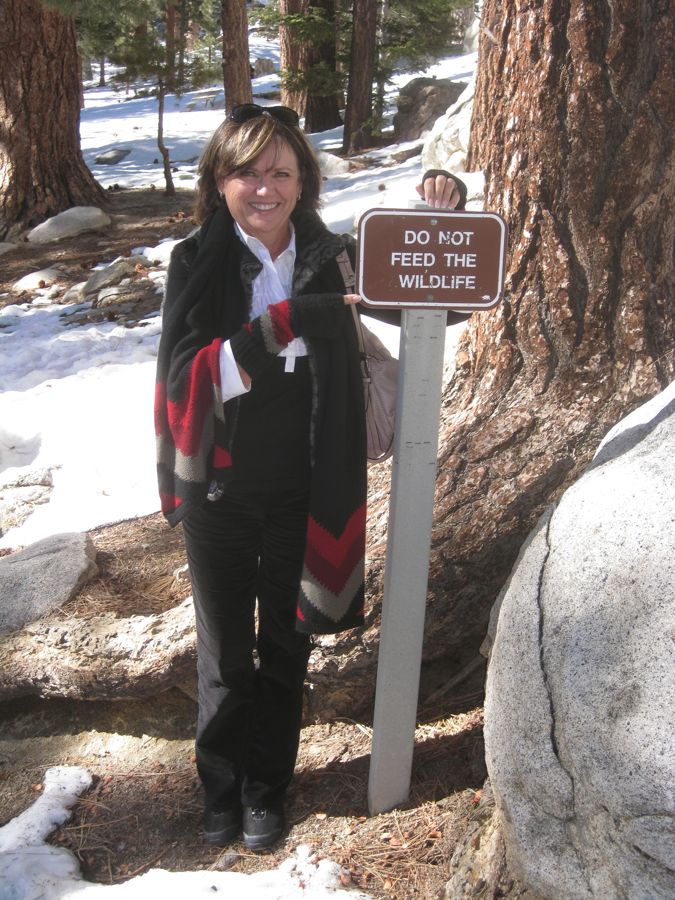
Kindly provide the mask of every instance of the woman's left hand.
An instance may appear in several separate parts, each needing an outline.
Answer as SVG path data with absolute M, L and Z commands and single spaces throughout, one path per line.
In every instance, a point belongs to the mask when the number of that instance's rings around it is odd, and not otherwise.
M 454 179 L 444 174 L 436 174 L 435 176 L 425 178 L 423 182 L 416 186 L 416 189 L 421 198 L 432 208 L 444 209 L 454 209 L 460 201 L 460 193 Z
M 358 304 L 361 300 L 361 296 L 357 294 L 348 294 L 343 297 L 345 305 L 353 305 Z

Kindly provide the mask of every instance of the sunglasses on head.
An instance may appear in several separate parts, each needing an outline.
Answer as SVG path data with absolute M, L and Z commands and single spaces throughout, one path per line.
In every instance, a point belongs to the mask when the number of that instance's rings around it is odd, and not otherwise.
M 288 126 L 299 126 L 299 117 L 295 110 L 285 106 L 273 106 L 265 107 L 252 103 L 234 105 L 230 114 L 229 119 L 237 124 L 241 124 L 251 119 L 265 115 L 270 117 L 282 124 Z

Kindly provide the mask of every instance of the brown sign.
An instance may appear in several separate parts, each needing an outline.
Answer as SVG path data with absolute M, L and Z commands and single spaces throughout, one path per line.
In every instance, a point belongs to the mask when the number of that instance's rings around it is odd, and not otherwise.
M 366 306 L 386 308 L 396 307 L 441 308 L 461 310 L 488 309 L 497 304 L 503 291 L 506 238 L 506 224 L 497 214 L 484 212 L 396 209 L 377 208 L 367 211 L 360 220 L 358 228 L 357 288 Z

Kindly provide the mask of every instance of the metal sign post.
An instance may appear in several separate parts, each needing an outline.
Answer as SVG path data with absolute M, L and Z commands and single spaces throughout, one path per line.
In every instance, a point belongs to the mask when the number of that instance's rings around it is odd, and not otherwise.
M 395 436 L 381 630 L 367 805 L 371 814 L 387 811 L 406 801 L 409 793 L 422 654 L 437 457 L 447 310 L 489 309 L 498 302 L 503 288 L 506 224 L 496 214 L 374 209 L 364 214 L 360 222 L 356 285 L 367 307 L 403 307 Z
M 389 516 L 383 606 L 368 794 L 370 814 L 386 811 L 405 801 L 409 792 L 422 652 L 429 563 L 429 554 L 437 464 L 438 430 L 447 315 L 446 311 L 421 309 L 403 311 L 392 482 Z

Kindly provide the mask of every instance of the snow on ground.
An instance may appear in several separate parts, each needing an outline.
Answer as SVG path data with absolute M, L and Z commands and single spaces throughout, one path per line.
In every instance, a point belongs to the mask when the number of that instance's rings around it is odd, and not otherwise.
M 354 900 L 369 900 L 362 892 L 341 890 L 340 867 L 327 859 L 317 860 L 307 847 L 301 846 L 276 869 L 249 874 L 205 871 L 175 873 L 158 869 L 149 871 L 118 885 L 100 885 L 87 882 L 82 878 L 76 857 L 67 849 L 46 844 L 45 840 L 52 831 L 69 818 L 69 810 L 83 791 L 91 785 L 91 775 L 80 767 L 52 767 L 45 772 L 43 792 L 32 806 L 0 829 L 0 900 L 134 900 L 161 897 L 165 900 L 183 900 L 220 894 L 230 900 L 334 900 L 337 891 Z
M 32 303 L 7 306 L 0 314 L 0 490 L 33 470 L 52 472 L 53 488 L 48 502 L 40 505 L 24 523 L 0 536 L 0 549 L 29 544 L 53 533 L 82 530 L 157 511 L 152 411 L 155 359 L 160 330 L 158 315 L 133 330 L 111 323 L 64 328 L 67 316 L 80 307 L 50 304 L 48 288 L 36 289 Z M 163 186 L 162 168 L 156 161 L 156 100 L 148 98 L 127 99 L 123 91 L 94 87 L 86 91 L 81 129 L 84 158 L 102 185 L 118 184 L 128 187 Z M 367 154 L 377 163 L 373 168 L 330 177 L 325 184 L 323 217 L 330 228 L 338 232 L 352 232 L 356 215 L 375 205 L 407 206 L 420 175 L 419 157 L 392 166 L 390 155 L 402 146 L 390 146 Z M 203 108 L 220 94 L 216 87 L 168 98 L 164 135 L 177 166 L 176 184 L 193 187 L 197 160 L 205 141 L 222 119 L 222 109 Z M 476 63 L 475 53 L 440 61 L 431 71 L 437 76 L 469 80 Z M 318 149 L 329 151 L 341 145 L 341 128 L 309 137 Z M 394 353 L 398 353 L 398 328 L 369 321 Z M 96 164 L 93 159 L 103 152 L 127 146 L 131 153 L 115 165 Z M 275 55 L 278 48 L 256 37 L 251 56 Z M 278 75 L 255 79 L 256 94 L 278 87 Z M 452 354 L 463 325 L 448 330 L 447 354 Z M 162 255 L 166 266 L 170 242 L 151 255 Z M 160 271 L 156 289 L 162 291 L 164 273 Z M 404 84 L 411 76 L 402 74 L 396 81 Z M 393 99 L 398 89 L 396 82 L 389 92 Z
M 83 306 L 53 304 L 47 288 L 36 288 L 31 302 L 6 306 L 0 313 L 0 489 L 37 470 L 51 472 L 53 488 L 48 502 L 38 507 L 22 526 L 9 530 L 0 540 L 0 548 L 13 548 L 62 531 L 83 530 L 157 511 L 152 413 L 155 361 L 160 329 L 159 315 L 152 316 L 138 327 L 127 328 L 111 323 L 65 326 L 64 321 Z M 44 792 L 30 809 L 0 829 L 0 899 L 5 900 L 105 896 L 143 899 L 148 896 L 181 897 L 227 892 L 229 900 L 303 897 L 307 900 L 324 900 L 340 889 L 338 867 L 327 861 L 316 863 L 303 847 L 276 871 L 248 875 L 210 872 L 188 873 L 149 872 L 117 887 L 91 885 L 82 880 L 75 858 L 62 848 L 48 847 L 43 840 L 67 815 L 67 810 L 89 783 L 88 772 L 58 767 L 47 772 Z M 164 187 L 156 144 L 156 101 L 150 98 L 130 98 L 109 88 L 90 87 L 80 121 L 84 158 L 102 186 Z M 377 165 L 369 170 L 330 177 L 324 191 L 324 218 L 331 230 L 352 231 L 356 212 L 382 204 L 384 184 L 387 206 L 406 206 L 420 177 L 419 158 L 392 166 L 390 156 L 399 146 L 368 153 Z M 164 134 L 177 168 L 176 185 L 193 187 L 198 156 L 206 140 L 222 118 L 217 88 L 167 98 Z M 476 65 L 475 53 L 445 60 L 430 69 L 431 74 L 468 81 Z M 310 136 L 316 148 L 330 152 L 341 145 L 341 129 Z M 129 154 L 116 165 L 97 164 L 94 157 L 115 148 L 129 148 Z M 277 46 L 252 37 L 251 56 L 278 56 Z M 255 80 L 257 95 L 278 88 L 278 76 L 270 75 Z M 399 330 L 380 325 L 380 334 L 395 352 Z M 448 356 L 452 355 L 462 325 L 448 330 Z M 398 76 L 390 90 L 391 99 L 411 75 Z M 167 261 L 170 242 L 151 252 Z M 157 276 L 157 290 L 162 291 L 164 269 Z M 355 900 L 366 895 L 350 893 Z

